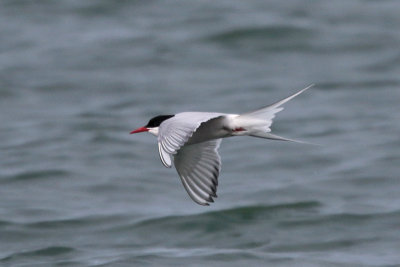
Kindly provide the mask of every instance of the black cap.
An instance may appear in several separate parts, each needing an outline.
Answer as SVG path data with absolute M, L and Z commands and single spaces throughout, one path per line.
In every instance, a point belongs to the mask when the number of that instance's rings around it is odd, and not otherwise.
M 159 127 L 160 124 L 164 121 L 170 118 L 176 116 L 174 115 L 160 115 L 150 119 L 150 120 L 145 127 L 148 128 Z

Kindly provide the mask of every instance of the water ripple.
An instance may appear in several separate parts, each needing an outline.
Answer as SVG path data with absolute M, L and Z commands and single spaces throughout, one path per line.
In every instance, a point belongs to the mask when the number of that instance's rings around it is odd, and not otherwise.
M 29 259 L 33 257 L 47 257 L 58 256 L 72 253 L 76 251 L 74 248 L 62 246 L 48 246 L 50 247 L 41 248 L 29 251 L 14 253 L 3 258 L 0 261 L 5 263 L 9 261 L 17 261 L 25 258 Z

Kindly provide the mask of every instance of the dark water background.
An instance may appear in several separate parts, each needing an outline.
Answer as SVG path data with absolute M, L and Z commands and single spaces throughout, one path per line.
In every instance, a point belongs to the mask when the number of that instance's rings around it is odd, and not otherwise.
M 3 0 L 0 6 L 0 266 L 400 266 L 400 248 L 400 0 L 245 1 L 239 0 L 199 1 L 83 1 L 73 0 L 45 1 Z M 233 138 L 223 141 L 220 151 L 223 163 L 216 203 L 209 207 L 198 206 L 189 199 L 174 169 L 165 169 L 160 162 L 154 137 L 146 135 L 129 136 L 129 131 L 142 125 L 155 115 L 188 111 L 245 112 L 280 99 L 312 83 L 316 86 L 286 105 L 286 109 L 277 116 L 273 130 L 277 134 L 323 145 L 310 146 L 251 138 Z

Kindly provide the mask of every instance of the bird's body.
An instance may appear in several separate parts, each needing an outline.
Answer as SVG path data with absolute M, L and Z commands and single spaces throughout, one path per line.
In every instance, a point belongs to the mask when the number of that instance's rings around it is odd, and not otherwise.
M 270 127 L 275 114 L 283 109 L 282 105 L 312 86 L 310 86 L 274 104 L 262 108 L 255 111 L 243 114 L 234 114 L 199 112 L 184 112 L 173 115 L 163 115 L 155 117 L 149 121 L 147 125 L 130 133 L 135 133 L 147 131 L 158 137 L 158 147 L 161 160 L 166 167 L 171 167 L 173 161 L 179 175 L 186 190 L 191 198 L 197 203 L 201 205 L 208 205 L 216 196 L 216 192 L 221 163 L 220 157 L 217 150 L 223 138 L 235 136 L 251 136 L 277 140 L 289 141 L 293 140 L 277 136 L 270 133 L 271 131 Z

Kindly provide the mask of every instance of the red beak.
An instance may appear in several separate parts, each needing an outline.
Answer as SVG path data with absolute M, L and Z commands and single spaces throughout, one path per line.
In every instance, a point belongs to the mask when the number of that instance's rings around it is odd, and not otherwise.
M 133 134 L 143 132 L 149 131 L 149 129 L 145 127 L 141 127 L 137 129 L 130 132 L 130 134 Z

